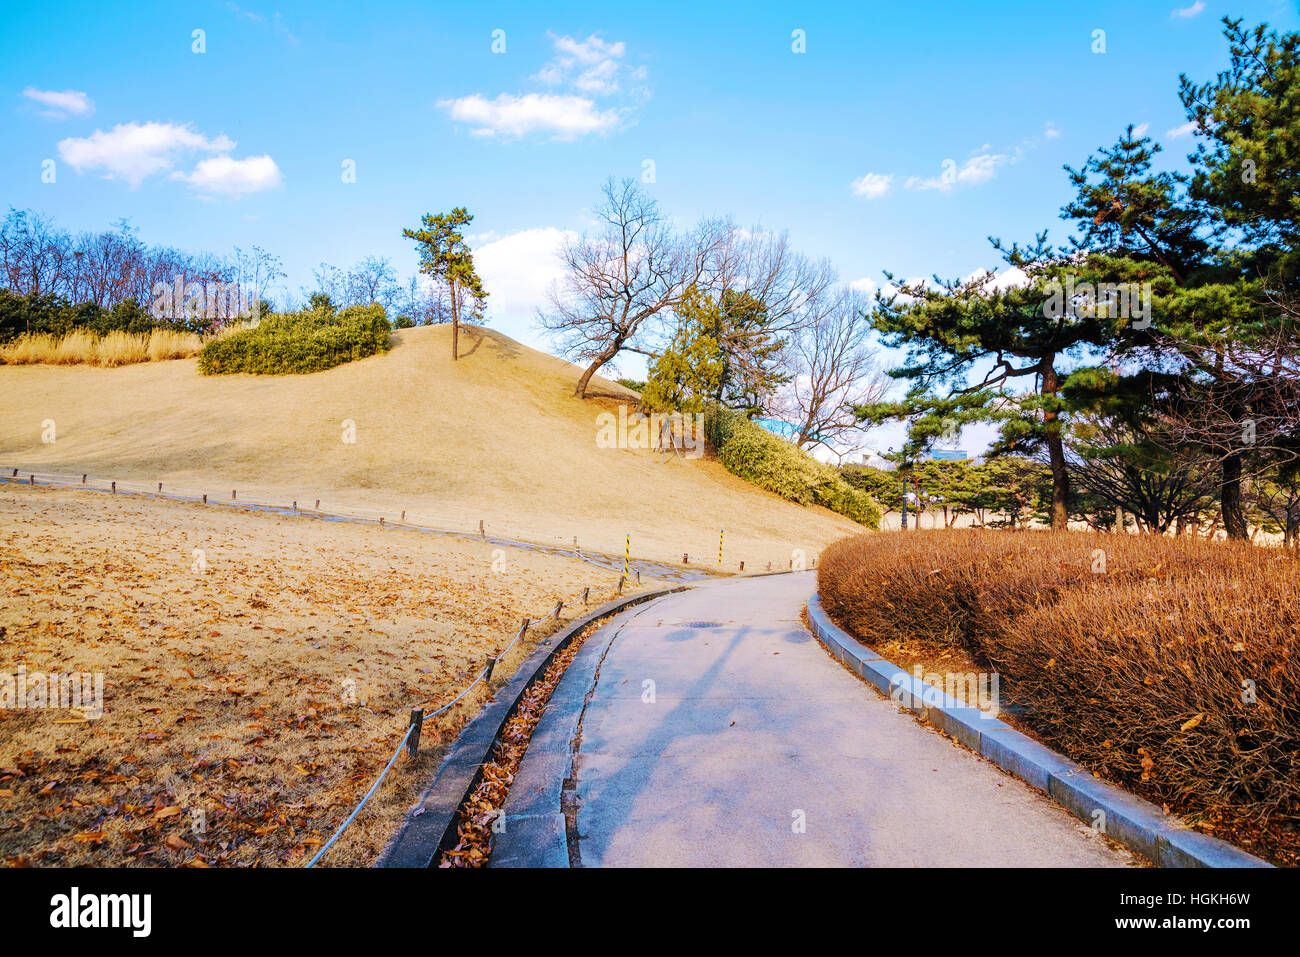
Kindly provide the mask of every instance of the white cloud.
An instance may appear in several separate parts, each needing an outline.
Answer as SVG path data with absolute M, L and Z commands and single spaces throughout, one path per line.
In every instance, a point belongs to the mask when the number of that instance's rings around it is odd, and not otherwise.
M 986 152 L 970 157 L 959 168 L 953 160 L 945 160 L 944 165 L 944 172 L 938 177 L 923 178 L 915 176 L 909 177 L 904 183 L 904 188 L 915 191 L 936 189 L 942 192 L 948 192 L 955 186 L 974 186 L 988 181 L 995 177 L 997 168 L 1005 163 L 1008 158 L 1005 154 L 994 154 Z
M 1184 8 L 1176 8 L 1171 13 L 1171 18 L 1191 19 L 1197 16 L 1204 11 L 1206 4 L 1201 0 L 1197 0 L 1192 5 Z
M 618 127 L 636 106 L 607 107 L 596 102 L 598 98 L 619 95 L 625 103 L 641 104 L 649 97 L 644 66 L 629 68 L 622 62 L 628 48 L 623 41 L 609 42 L 594 34 L 583 40 L 548 32 L 555 54 L 532 79 L 549 87 L 562 88 L 566 91 L 518 94 L 502 93 L 493 98 L 481 93 L 438 101 L 439 108 L 446 110 L 454 121 L 471 125 L 473 135 L 511 140 L 537 133 L 549 135 L 553 140 L 570 141 L 595 133 L 604 134 Z M 630 88 L 625 90 L 622 81 L 630 81 Z
M 183 157 L 194 154 L 216 154 L 200 159 L 191 173 L 171 172 L 171 179 L 183 181 L 204 194 L 237 197 L 282 185 L 280 169 L 269 155 L 235 159 L 229 155 L 237 143 L 223 134 L 212 139 L 196 131 L 191 125 L 157 122 L 118 124 L 109 131 L 97 130 L 88 137 L 71 137 L 58 142 L 58 156 L 79 172 L 94 171 L 109 179 L 121 179 L 136 187 L 148 177 L 172 170 Z
M 976 185 L 992 179 L 996 174 L 996 168 L 1004 163 L 1008 159 L 1005 155 L 984 153 L 968 159 L 957 172 L 957 182 L 962 185 Z
M 439 102 L 439 107 L 447 110 L 452 119 L 472 126 L 474 135 L 516 139 L 537 132 L 550 134 L 555 140 L 573 140 L 592 133 L 605 133 L 618 126 L 620 114 L 616 109 L 599 110 L 591 99 L 570 95 L 530 93 L 520 96 L 502 93 L 491 101 L 480 94 Z
M 1055 139 L 1061 135 L 1061 131 L 1052 121 L 1048 121 L 1045 125 L 1044 134 L 1043 134 L 1046 139 Z
M 1171 139 L 1177 139 L 1192 134 L 1198 127 L 1196 121 L 1189 121 L 1167 131 L 1166 136 Z
M 880 198 L 888 194 L 891 188 L 894 178 L 892 174 L 884 174 L 869 172 L 851 183 L 851 188 L 854 195 L 861 196 L 870 199 Z
M 185 181 L 192 187 L 205 194 L 218 194 L 238 198 L 244 195 L 278 187 L 282 184 L 281 172 L 271 156 L 265 155 L 236 160 L 226 155 L 201 160 L 190 175 L 178 172 L 172 174 L 172 178 Z
M 983 277 L 987 277 L 982 285 L 986 292 L 1003 291 L 1010 288 L 1027 285 L 1029 281 L 1028 275 L 1018 267 L 1008 266 L 999 272 L 985 269 L 977 269 L 965 277 L 964 281 L 968 282 Z
M 67 138 L 57 143 L 59 157 L 79 172 L 100 170 L 107 178 L 124 180 L 135 186 L 149 176 L 172 168 L 180 155 L 194 152 L 227 153 L 235 147 L 235 143 L 223 134 L 211 140 L 197 132 L 189 125 L 156 122 L 118 124 L 107 132 L 98 129 L 88 137 Z
M 1133 136 L 1135 139 L 1144 136 L 1150 128 L 1150 122 L 1143 122 L 1135 126 L 1133 130 Z
M 565 275 L 559 252 L 565 239 L 575 234 L 552 227 L 544 227 L 513 232 L 479 246 L 473 250 L 475 266 L 489 294 L 488 307 L 491 313 L 531 320 L 537 309 L 545 307 L 547 293 L 553 283 Z
M 609 95 L 619 91 L 620 86 L 618 77 L 622 67 L 620 61 L 626 52 L 626 44 L 621 41 L 610 43 L 593 34 L 581 42 L 569 36 L 558 36 L 548 32 L 555 49 L 555 57 L 542 68 L 534 78 L 550 86 L 567 83 L 579 91 L 592 95 Z
M 70 116 L 88 116 L 94 113 L 94 103 L 85 92 L 73 90 L 57 91 L 40 90 L 28 85 L 23 91 L 23 96 L 46 107 L 43 115 L 61 119 Z

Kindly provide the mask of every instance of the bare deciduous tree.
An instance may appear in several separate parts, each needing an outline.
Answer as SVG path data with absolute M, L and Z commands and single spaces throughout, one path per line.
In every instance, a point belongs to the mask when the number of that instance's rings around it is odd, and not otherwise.
M 780 354 L 791 335 L 819 320 L 835 302 L 836 271 L 829 260 L 811 260 L 791 247 L 786 234 L 737 227 L 731 220 L 705 221 L 698 229 L 699 235 L 709 237 L 709 254 L 700 283 L 717 305 L 716 323 L 709 331 L 722 354 L 724 369 L 714 399 L 724 402 L 746 401 L 751 407 L 761 407 L 786 379 L 779 365 Z
M 777 400 L 777 408 L 796 428 L 795 444 L 805 449 L 820 445 L 839 455 L 833 445 L 863 434 L 866 430 L 854 411 L 855 407 L 883 401 L 889 390 L 890 380 L 875 361 L 870 322 L 864 317 L 869 310 L 868 297 L 854 289 L 843 289 L 828 298 L 829 304 L 792 335 L 788 348 L 788 367 L 794 377 Z
M 598 234 L 567 240 L 561 250 L 567 276 L 550 291 L 551 311 L 538 314 L 539 325 L 554 336 L 566 357 L 587 364 L 574 392 L 583 397 L 595 373 L 625 350 L 650 354 L 647 325 L 679 302 L 685 290 L 700 278 L 712 247 L 713 235 L 705 226 L 692 237 L 678 236 L 659 210 L 657 202 L 643 192 L 631 178 L 618 183 L 611 179 L 602 187 L 603 201 L 594 213 L 600 225 Z

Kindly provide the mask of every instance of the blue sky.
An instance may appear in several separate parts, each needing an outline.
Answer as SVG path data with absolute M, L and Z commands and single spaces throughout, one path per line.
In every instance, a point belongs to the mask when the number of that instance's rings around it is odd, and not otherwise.
M 767 3 L 539 4 L 137 3 L 125 8 L 51 1 L 5 7 L 0 42 L 3 201 L 49 214 L 65 229 L 94 229 L 127 216 L 146 242 L 224 253 L 256 243 L 280 255 L 297 293 L 320 261 L 346 266 L 367 255 L 389 256 L 403 274 L 415 270 L 415 252 L 399 232 L 425 212 L 468 206 L 496 326 L 528 342 L 545 344 L 531 327 L 532 309 L 556 268 L 552 251 L 561 230 L 582 230 L 605 177 L 642 175 L 645 159 L 654 161 L 653 195 L 683 224 L 717 213 L 789 233 L 797 248 L 833 260 L 845 281 L 969 272 L 998 264 L 985 238 L 1026 239 L 1045 226 L 1064 239 L 1057 211 L 1070 192 L 1061 164 L 1078 165 L 1130 123 L 1148 124 L 1170 165 L 1181 165 L 1194 137 L 1169 135 L 1185 121 L 1176 94 L 1179 72 L 1207 79 L 1226 62 L 1219 18 L 1227 14 L 1295 30 L 1295 0 L 1184 0 L 1070 3 Z M 55 160 L 55 183 L 41 182 L 45 159 Z M 341 181 L 345 160 L 355 160 L 355 183 Z M 1105 53 L 1092 53 L 1096 30 L 1105 30 Z M 202 30 L 207 52 L 193 53 L 194 30 Z M 942 182 L 944 160 L 951 160 L 956 183 Z M 793 52 L 795 30 L 803 31 L 806 53 Z M 497 30 L 504 31 L 505 53 L 492 52 Z

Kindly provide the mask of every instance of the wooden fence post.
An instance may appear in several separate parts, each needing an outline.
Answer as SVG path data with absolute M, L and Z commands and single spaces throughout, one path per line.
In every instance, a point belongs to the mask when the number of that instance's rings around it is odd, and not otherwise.
M 407 760 L 413 760 L 417 757 L 423 719 L 423 708 L 416 708 L 411 710 L 406 745 Z
M 555 609 L 553 613 L 553 617 L 558 621 L 560 613 L 564 605 L 563 601 L 558 601 Z
M 588 605 L 589 587 L 584 589 L 582 596 L 582 601 L 584 605 Z
M 486 666 L 485 683 L 491 680 L 493 671 L 498 659 L 493 657 L 488 657 L 486 661 Z

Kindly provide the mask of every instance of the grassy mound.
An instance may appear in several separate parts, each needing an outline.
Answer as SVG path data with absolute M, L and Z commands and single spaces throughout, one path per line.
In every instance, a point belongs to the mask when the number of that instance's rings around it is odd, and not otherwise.
M 199 353 L 199 371 L 205 375 L 244 373 L 271 375 L 312 373 L 387 351 L 391 330 L 382 305 L 349 307 L 337 312 L 328 307 L 269 316 L 255 326 L 222 336 L 207 343 Z
M 817 461 L 792 444 L 776 436 L 730 409 L 715 406 L 706 413 L 706 432 L 722 464 L 732 473 L 783 498 L 804 505 L 821 505 L 869 528 L 878 529 L 882 513 L 869 494 L 850 486 L 834 468 Z
M 287 503 L 295 499 L 374 509 L 441 527 L 476 529 L 482 519 L 490 531 L 543 542 L 622 555 L 629 532 L 633 554 L 665 561 L 716 554 L 720 529 L 725 528 L 725 569 L 786 568 L 794 548 L 816 557 L 824 546 L 862 529 L 840 515 L 782 500 L 731 474 L 711 455 L 695 459 L 668 457 L 643 449 L 597 448 L 601 415 L 636 397 L 611 381 L 594 376 L 594 399 L 573 396 L 577 373 L 570 364 L 493 331 L 461 324 L 461 360 L 451 360 L 451 328 L 447 324 L 396 330 L 388 352 L 311 375 L 197 375 L 197 360 L 141 363 L 116 369 L 46 365 L 0 366 L 0 408 L 40 409 L 35 424 L 25 415 L 0 416 L 1 462 L 35 471 L 65 472 L 206 491 L 239 489 L 239 495 Z M 39 423 L 49 417 L 59 424 L 59 442 L 43 444 Z M 343 420 L 355 422 L 357 442 L 340 441 Z
M 901 637 L 958 644 L 999 673 L 1006 697 L 1029 708 L 1025 720 L 1036 733 L 1097 773 L 1198 821 L 1199 826 L 1282 863 L 1300 862 L 1300 658 L 1294 651 L 1300 628 L 1300 561 L 1286 552 L 1188 539 L 955 530 L 847 539 L 826 550 L 821 564 L 818 587 L 830 614 L 870 645 Z

